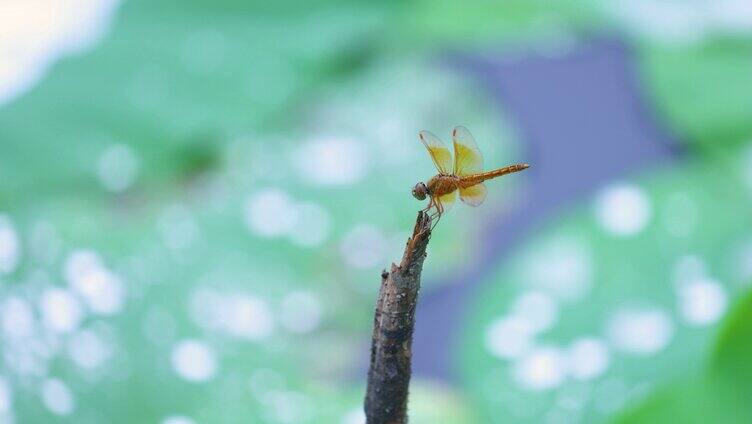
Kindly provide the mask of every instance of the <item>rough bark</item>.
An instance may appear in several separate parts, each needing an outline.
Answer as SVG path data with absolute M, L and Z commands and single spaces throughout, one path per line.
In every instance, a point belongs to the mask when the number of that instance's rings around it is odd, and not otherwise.
M 408 390 L 411 373 L 412 339 L 416 304 L 420 285 L 420 277 L 423 263 L 426 256 L 426 249 L 431 233 L 431 218 L 423 212 L 419 212 L 412 237 L 408 239 L 405 251 L 400 265 L 392 264 L 389 273 L 385 270 L 381 274 L 382 280 L 375 311 L 370 364 L 368 375 L 367 390 L 364 407 L 368 424 L 399 424 L 407 422 L 407 408 Z

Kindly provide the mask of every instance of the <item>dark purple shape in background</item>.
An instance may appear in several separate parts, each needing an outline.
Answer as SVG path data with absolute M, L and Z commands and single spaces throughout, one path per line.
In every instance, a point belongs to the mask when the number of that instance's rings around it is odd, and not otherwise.
M 413 352 L 413 369 L 416 376 L 454 381 L 455 357 L 465 310 L 481 282 L 530 231 L 574 202 L 588 195 L 605 183 L 634 175 L 649 167 L 664 166 L 677 156 L 679 146 L 657 122 L 634 65 L 631 51 L 622 43 L 612 40 L 599 40 L 586 43 L 555 57 L 537 54 L 521 55 L 515 59 L 501 60 L 474 57 L 461 59 L 462 71 L 477 79 L 515 124 L 523 144 L 524 157 L 512 159 L 530 163 L 533 167 L 514 178 L 528 178 L 527 185 L 513 209 L 489 222 L 482 250 L 485 254 L 471 267 L 449 276 L 432 292 L 424 291 L 418 303 Z

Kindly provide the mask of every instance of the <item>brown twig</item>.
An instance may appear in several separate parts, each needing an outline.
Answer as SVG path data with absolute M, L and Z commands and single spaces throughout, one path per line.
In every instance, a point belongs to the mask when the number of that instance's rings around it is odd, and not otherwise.
M 408 241 L 400 266 L 392 263 L 390 273 L 385 270 L 381 274 L 382 280 L 375 311 L 370 364 L 368 375 L 367 390 L 364 407 L 368 424 L 399 424 L 407 422 L 407 406 L 408 390 L 411 373 L 412 340 L 415 311 L 420 284 L 421 271 L 431 233 L 431 218 L 422 210 L 418 215 L 412 237 Z

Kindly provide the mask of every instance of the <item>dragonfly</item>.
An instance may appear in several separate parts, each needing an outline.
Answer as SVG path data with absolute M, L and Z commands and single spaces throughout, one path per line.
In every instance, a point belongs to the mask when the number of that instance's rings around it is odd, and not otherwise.
M 452 155 L 444 143 L 436 135 L 424 130 L 419 133 L 419 138 L 428 151 L 438 173 L 426 182 L 418 182 L 412 190 L 412 195 L 419 200 L 425 200 L 428 196 L 430 200 L 424 211 L 428 213 L 433 208 L 435 209 L 431 215 L 435 225 L 444 213 L 452 207 L 456 200 L 458 191 L 461 202 L 474 207 L 482 204 L 487 197 L 487 190 L 484 181 L 527 169 L 529 164 L 519 163 L 488 171 L 483 171 L 483 156 L 469 130 L 463 126 L 456 126 L 452 132 L 452 136 L 454 151 L 454 161 L 452 165 Z

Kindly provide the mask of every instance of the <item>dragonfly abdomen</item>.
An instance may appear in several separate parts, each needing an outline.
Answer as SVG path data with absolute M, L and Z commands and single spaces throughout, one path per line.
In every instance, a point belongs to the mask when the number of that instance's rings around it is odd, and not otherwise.
M 469 187 L 500 176 L 521 171 L 529 167 L 529 165 L 524 163 L 519 163 L 494 170 L 461 177 L 459 186 L 462 188 Z

